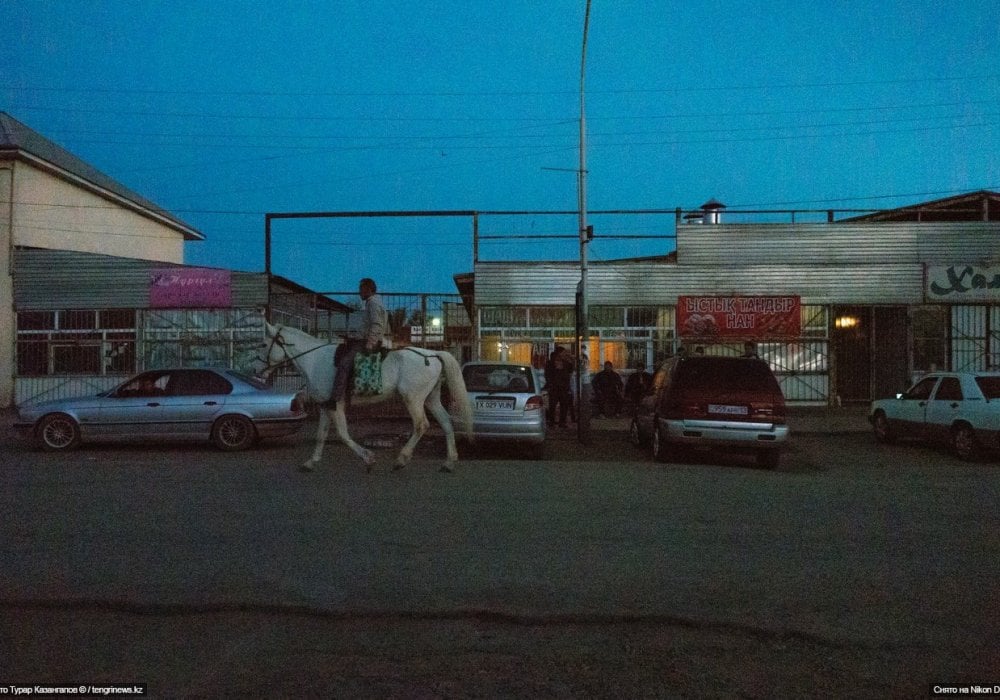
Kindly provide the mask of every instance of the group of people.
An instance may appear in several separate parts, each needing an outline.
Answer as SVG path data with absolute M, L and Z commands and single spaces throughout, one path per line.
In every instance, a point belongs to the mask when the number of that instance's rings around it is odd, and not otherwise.
M 338 357 L 333 391 L 327 404 L 331 408 L 335 408 L 337 402 L 345 399 L 348 378 L 357 353 L 377 351 L 382 347 L 382 339 L 388 329 L 388 315 L 372 278 L 363 278 L 359 284 L 359 294 L 364 304 L 361 338 L 349 340 Z M 652 377 L 644 368 L 637 368 L 625 384 L 610 361 L 605 361 L 603 370 L 594 375 L 591 382 L 593 404 L 596 413 L 613 418 L 620 414 L 626 401 L 636 405 L 651 387 Z M 576 369 L 576 359 L 564 346 L 557 346 L 550 356 L 545 368 L 545 385 L 549 395 L 547 420 L 549 426 L 567 427 L 567 418 L 577 421 L 572 380 Z
M 651 387 L 652 377 L 644 368 L 638 368 L 624 383 L 611 361 L 605 361 L 603 370 L 594 375 L 590 382 L 592 393 L 592 401 L 595 414 L 611 417 L 619 417 L 627 401 L 636 405 Z M 545 368 L 545 385 L 549 399 L 547 422 L 550 427 L 567 427 L 567 418 L 573 421 L 577 420 L 573 386 L 576 358 L 564 347 L 558 345 L 550 356 Z

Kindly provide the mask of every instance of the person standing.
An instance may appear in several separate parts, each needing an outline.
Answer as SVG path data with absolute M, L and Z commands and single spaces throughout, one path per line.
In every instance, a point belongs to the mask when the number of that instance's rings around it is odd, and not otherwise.
M 644 396 L 651 391 L 653 377 L 645 368 L 642 364 L 638 364 L 634 372 L 629 377 L 625 385 L 625 397 L 632 405 L 634 409 L 639 404 Z
M 545 387 L 548 393 L 549 401 L 547 419 L 548 425 L 553 428 L 556 424 L 557 410 L 558 405 L 558 425 L 563 428 L 567 427 L 566 421 L 572 398 L 570 387 L 570 380 L 572 373 L 572 362 L 564 347 L 557 345 L 545 367 Z
M 356 354 L 362 350 L 369 352 L 379 350 L 382 345 L 382 340 L 388 328 L 388 316 L 381 298 L 377 293 L 377 285 L 372 278 L 363 278 L 359 283 L 359 294 L 363 302 L 363 312 L 361 338 L 348 339 L 345 343 L 344 349 L 337 360 L 336 371 L 332 393 L 326 405 L 332 409 L 336 408 L 336 402 L 344 400 L 346 394 L 347 382 L 352 370 Z
M 622 408 L 624 388 L 620 375 L 615 371 L 612 361 L 605 361 L 603 370 L 595 375 L 592 380 L 593 396 L 594 405 L 598 412 L 609 418 L 618 416 Z

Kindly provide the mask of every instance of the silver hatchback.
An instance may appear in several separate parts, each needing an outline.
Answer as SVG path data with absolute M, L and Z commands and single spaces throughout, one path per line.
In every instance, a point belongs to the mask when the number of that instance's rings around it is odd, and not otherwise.
M 473 433 L 476 441 L 501 441 L 527 445 L 534 459 L 544 459 L 546 428 L 544 396 L 531 366 L 512 363 L 494 362 L 470 362 L 463 365 L 463 376 L 469 396 L 473 419 Z

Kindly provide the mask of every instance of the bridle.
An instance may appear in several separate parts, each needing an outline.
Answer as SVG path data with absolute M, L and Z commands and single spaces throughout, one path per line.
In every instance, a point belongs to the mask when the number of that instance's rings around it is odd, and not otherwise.
M 280 326 L 271 338 L 264 357 L 257 356 L 255 359 L 264 365 L 263 372 L 269 373 L 278 368 L 291 363 L 295 360 L 318 349 L 332 345 L 329 343 L 318 345 L 298 354 L 293 355 L 288 351 L 289 344 L 286 344 L 281 334 L 284 326 Z M 273 349 L 277 345 L 284 355 L 285 358 L 276 363 L 272 364 L 270 360 L 270 356 Z

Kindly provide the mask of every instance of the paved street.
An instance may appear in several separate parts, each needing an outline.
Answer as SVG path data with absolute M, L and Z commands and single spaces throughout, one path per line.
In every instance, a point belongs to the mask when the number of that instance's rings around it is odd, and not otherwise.
M 995 461 L 965 465 L 941 450 L 913 445 L 877 446 L 858 412 L 802 414 L 791 449 L 777 472 L 756 469 L 751 458 L 698 455 L 690 464 L 655 465 L 626 443 L 619 424 L 597 422 L 596 445 L 583 449 L 568 435 L 555 435 L 545 463 L 480 449 L 452 475 L 437 473 L 444 445 L 431 438 L 408 469 L 392 473 L 390 451 L 381 451 L 378 469 L 371 475 L 340 445 L 330 444 L 325 467 L 310 475 L 295 470 L 310 450 L 306 436 L 234 456 L 200 446 L 96 446 L 63 457 L 44 454 L 9 436 L 0 463 L 0 498 L 6 526 L 0 532 L 1 647 L 10 650 L 0 684 L 18 681 L 145 682 L 156 697 L 252 693 L 352 696 L 631 695 L 926 695 L 929 682 L 997 682 L 1000 573 L 1000 469 Z

